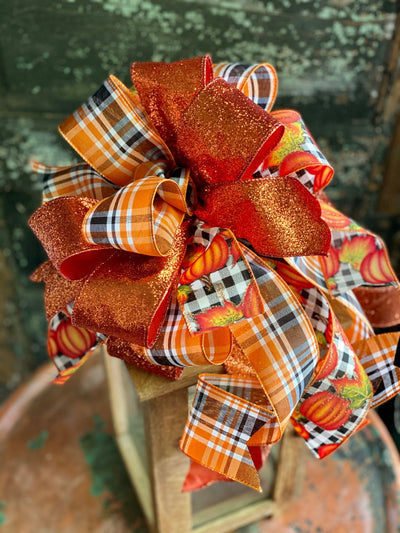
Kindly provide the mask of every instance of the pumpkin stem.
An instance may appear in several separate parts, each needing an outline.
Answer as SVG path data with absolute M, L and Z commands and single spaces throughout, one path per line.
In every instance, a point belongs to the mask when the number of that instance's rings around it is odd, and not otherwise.
M 200 278 L 200 279 L 204 284 L 207 290 L 207 291 L 211 292 L 213 289 L 213 284 L 210 278 L 210 275 L 208 274 L 203 274 Z

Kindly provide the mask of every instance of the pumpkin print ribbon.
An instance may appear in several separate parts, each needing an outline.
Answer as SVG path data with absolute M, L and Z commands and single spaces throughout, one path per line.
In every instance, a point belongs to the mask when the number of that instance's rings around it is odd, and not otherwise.
M 209 56 L 171 63 L 133 63 L 132 74 L 135 90 L 129 90 L 111 75 L 98 91 L 59 127 L 62 134 L 85 162 L 61 168 L 32 163 L 43 177 L 44 205 L 33 214 L 29 222 L 51 259 L 34 273 L 33 279 L 46 282 L 45 296 L 49 327 L 49 352 L 59 371 L 57 382 L 62 383 L 85 361 L 96 343 L 105 341 L 110 354 L 167 377 L 178 378 L 183 366 L 224 365 L 227 375 L 200 375 L 198 388 L 181 443 L 181 449 L 201 465 L 259 490 L 260 486 L 251 450 L 278 441 L 290 420 L 316 456 L 326 456 L 363 425 L 369 409 L 399 392 L 398 369 L 392 365 L 399 334 L 376 336 L 352 289 L 379 288 L 398 293 L 399 287 L 382 242 L 321 199 L 320 192 L 332 179 L 333 171 L 296 111 L 272 109 L 278 85 L 275 70 L 270 65 L 212 64 Z

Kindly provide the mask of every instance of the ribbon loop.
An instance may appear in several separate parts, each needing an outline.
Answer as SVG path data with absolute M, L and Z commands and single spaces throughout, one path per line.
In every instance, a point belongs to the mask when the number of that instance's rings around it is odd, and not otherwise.
M 54 266 L 66 277 L 73 280 L 84 278 L 100 263 L 109 257 L 113 250 L 109 247 L 88 243 L 84 238 L 81 230 L 83 221 L 86 215 L 96 202 L 88 198 L 68 197 L 61 197 L 45 203 L 31 216 L 29 222 L 30 226 L 40 240 Z
M 170 150 L 160 136 L 150 128 L 143 115 L 139 102 L 117 78 L 110 76 L 92 97 L 60 125 L 59 131 L 67 141 L 82 157 L 90 166 L 114 184 L 122 186 L 132 181 L 134 171 L 138 164 L 147 161 L 166 160 L 173 160 Z
M 31 159 L 31 168 L 35 172 L 42 178 L 43 190 L 43 201 L 45 202 L 63 196 L 77 196 L 86 197 L 99 200 L 111 195 L 119 188 L 104 178 L 97 172 L 88 165 L 84 163 L 63 167 L 48 166 Z
M 400 392 L 400 369 L 394 365 L 394 360 L 400 336 L 400 332 L 389 332 L 358 341 L 354 346 L 355 351 L 359 358 L 372 384 L 374 394 L 372 402 L 372 407 L 377 407 Z
M 133 63 L 131 69 L 132 80 L 139 93 L 141 102 L 157 130 L 175 154 L 177 129 L 183 114 L 195 97 L 213 78 L 212 63 L 209 55 L 188 60 L 177 61 L 172 63 L 155 62 L 143 62 Z
M 144 354 L 152 363 L 161 365 L 182 367 L 187 366 L 199 366 L 211 364 L 218 365 L 223 363 L 231 352 L 233 346 L 232 341 L 232 337 L 229 328 L 225 327 L 219 328 L 201 335 L 191 335 L 186 325 L 184 318 L 174 294 L 172 294 L 171 303 L 159 335 L 155 343 L 151 349 L 145 349 Z
M 284 126 L 249 99 L 240 91 L 218 77 L 208 84 L 193 100 L 179 124 L 177 132 L 177 150 L 179 163 L 190 168 L 193 179 L 200 189 L 207 185 L 212 185 L 251 177 L 264 158 L 274 147 L 283 135 Z
M 267 177 L 263 178 L 238 181 L 214 187 L 206 197 L 203 205 L 196 210 L 197 216 L 212 226 L 220 226 L 229 228 L 238 238 L 242 238 L 250 242 L 258 253 L 271 257 L 300 256 L 326 253 L 329 248 L 331 235 L 328 227 L 320 218 L 320 208 L 317 200 L 294 178 Z M 298 209 L 292 208 L 295 203 Z
M 185 251 L 189 224 L 185 223 L 177 230 L 173 246 L 165 257 L 152 257 L 120 251 L 114 251 L 113 255 L 96 269 L 88 278 L 74 305 L 73 323 L 84 328 L 120 338 L 134 344 L 147 347 L 153 345 L 161 328 L 168 309 L 171 296 Z
M 111 197 L 107 198 L 94 206 L 88 212 L 83 223 L 83 234 L 88 243 L 99 244 L 109 244 L 116 248 L 135 253 L 154 256 L 165 256 L 171 248 L 177 229 L 181 224 L 185 215 L 188 210 L 185 198 L 178 184 L 174 181 L 154 176 L 137 180 L 121 189 Z
M 273 175 L 285 176 L 293 175 L 299 179 L 311 192 L 316 193 L 328 185 L 334 174 L 333 169 L 317 145 L 315 141 L 306 127 L 299 113 L 292 110 L 280 110 L 272 112 L 272 116 L 285 125 L 285 132 L 280 141 L 273 152 L 269 154 L 263 162 L 262 169 L 267 169 Z
M 278 81 L 276 72 L 272 65 L 265 63 L 251 65 L 236 63 L 218 63 L 213 66 L 215 76 L 220 77 L 243 92 L 248 98 L 267 111 L 271 110 L 275 101 L 278 85 Z

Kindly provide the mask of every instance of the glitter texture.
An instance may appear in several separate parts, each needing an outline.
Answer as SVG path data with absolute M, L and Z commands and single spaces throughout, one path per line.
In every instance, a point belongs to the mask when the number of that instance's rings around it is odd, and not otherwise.
M 256 377 L 256 374 L 250 363 L 248 359 L 245 355 L 236 341 L 234 340 L 231 352 L 224 362 L 224 368 L 228 374 L 237 375 L 243 376 Z
M 176 143 L 176 131 L 182 115 L 189 106 L 195 96 L 213 77 L 212 63 L 209 55 L 188 60 L 183 60 L 172 63 L 154 62 L 143 62 L 133 63 L 131 70 L 132 79 L 140 97 L 141 103 L 147 112 L 153 124 L 174 154 Z
M 47 261 L 40 266 L 31 276 L 32 281 L 45 283 L 45 294 L 44 298 L 45 302 L 46 317 L 49 320 L 62 309 L 66 307 L 78 295 L 84 284 L 84 280 L 78 280 L 74 281 L 66 279 L 60 275 L 51 262 Z
M 329 250 L 331 235 L 328 226 L 321 218 L 321 210 L 318 202 L 298 180 L 289 177 L 281 178 L 267 178 L 253 179 L 224 184 L 214 188 L 204 199 L 204 205 L 196 211 L 197 216 L 212 226 L 227 228 L 234 232 L 236 237 L 248 240 L 257 252 L 263 255 L 278 257 L 324 254 Z
M 89 244 L 82 235 L 82 224 L 87 211 L 97 202 L 88 198 L 68 197 L 60 197 L 42 205 L 29 219 L 29 225 L 40 240 L 54 266 L 66 277 L 72 279 L 78 279 L 86 276 L 100 262 L 108 258 L 114 249 L 110 247 Z
M 187 223 L 178 229 L 174 244 L 166 257 L 152 257 L 116 250 L 111 257 L 98 267 L 88 279 L 82 291 L 75 302 L 72 318 L 72 324 L 120 338 L 132 343 L 150 347 L 154 342 L 164 319 L 169 303 L 170 295 L 175 283 L 186 248 L 187 232 Z
M 182 367 L 174 367 L 159 365 L 151 362 L 145 355 L 143 346 L 142 347 L 114 337 L 109 337 L 106 343 L 108 354 L 115 357 L 122 359 L 128 364 L 132 364 L 141 369 L 163 376 L 167 378 L 176 380 L 181 376 L 183 369 Z
M 186 112 L 178 128 L 177 158 L 179 163 L 190 168 L 192 176 L 197 186 L 201 189 L 206 185 L 216 184 L 250 177 L 265 157 L 283 136 L 284 126 L 271 115 L 258 106 L 237 89 L 233 87 L 221 78 L 217 78 L 198 94 Z

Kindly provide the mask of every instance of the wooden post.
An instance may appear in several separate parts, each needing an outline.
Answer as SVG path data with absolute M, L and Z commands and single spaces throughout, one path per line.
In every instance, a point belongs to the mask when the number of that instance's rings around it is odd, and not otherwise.
M 280 450 L 275 481 L 273 497 L 277 510 L 282 511 L 286 505 L 298 495 L 297 492 L 302 486 L 303 467 L 304 463 L 302 457 L 304 450 L 304 444 L 298 436 L 292 426 L 288 425 L 282 438 L 280 445 Z
M 154 530 L 158 533 L 182 533 L 191 531 L 191 498 L 190 493 L 182 493 L 181 488 L 189 467 L 190 461 L 180 450 L 178 445 L 183 431 L 188 412 L 188 396 L 187 389 L 180 389 L 147 401 L 143 403 L 143 410 L 145 426 L 146 445 L 149 465 L 150 480 L 152 489 L 154 512 Z

